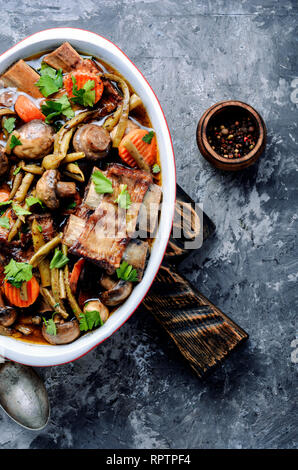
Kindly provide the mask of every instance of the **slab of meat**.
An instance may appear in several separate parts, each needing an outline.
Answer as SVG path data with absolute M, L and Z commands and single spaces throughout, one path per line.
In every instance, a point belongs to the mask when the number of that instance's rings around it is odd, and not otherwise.
M 102 195 L 98 206 L 86 223 L 84 229 L 79 237 L 77 242 L 70 248 L 70 252 L 78 256 L 82 256 L 98 264 L 111 273 L 119 266 L 126 248 L 135 229 L 140 206 L 149 186 L 152 182 L 151 175 L 141 170 L 135 170 L 129 169 L 117 164 L 112 164 L 104 174 L 106 177 L 112 181 L 113 187 L 113 194 L 106 194 Z M 119 209 L 118 204 L 114 202 L 124 186 L 122 185 L 127 185 L 127 191 L 129 192 L 132 203 L 128 210 Z M 65 234 L 69 234 L 69 224 Z M 90 183 L 88 190 L 94 184 Z
M 2 75 L 1 78 L 4 83 L 6 87 L 14 87 L 22 91 L 27 93 L 31 96 L 35 98 L 43 98 L 43 96 L 35 84 L 40 78 L 39 74 L 24 61 L 23 60 L 19 60 Z

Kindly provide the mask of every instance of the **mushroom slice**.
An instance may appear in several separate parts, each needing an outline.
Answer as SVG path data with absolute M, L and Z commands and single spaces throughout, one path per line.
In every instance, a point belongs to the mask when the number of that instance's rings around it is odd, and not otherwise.
M 46 341 L 51 344 L 56 345 L 67 344 L 72 342 L 77 339 L 80 335 L 80 329 L 77 320 L 73 320 L 71 321 L 59 324 L 60 323 L 56 324 L 56 335 L 50 335 L 46 330 L 46 326 L 44 323 L 42 329 L 42 334 Z
M 17 313 L 15 309 L 9 306 L 3 306 L 5 307 L 0 307 L 0 325 L 2 325 L 4 327 L 8 327 L 10 326 L 15 322 L 17 317 Z
M 106 291 L 101 294 L 101 299 L 104 304 L 110 306 L 114 306 L 118 305 L 126 300 L 126 298 L 131 294 L 133 287 L 133 283 L 122 280 L 119 280 L 111 289 Z

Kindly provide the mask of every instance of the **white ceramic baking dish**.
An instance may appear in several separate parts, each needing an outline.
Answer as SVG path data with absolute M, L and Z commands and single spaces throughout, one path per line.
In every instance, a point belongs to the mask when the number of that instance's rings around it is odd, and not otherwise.
M 23 364 L 41 366 L 57 365 L 72 361 L 85 354 L 115 332 L 131 315 L 142 301 L 150 287 L 159 268 L 165 252 L 171 230 L 175 204 L 176 184 L 175 162 L 171 139 L 166 120 L 159 102 L 152 89 L 142 74 L 126 55 L 115 45 L 110 41 L 95 33 L 79 29 L 69 28 L 57 28 L 38 32 L 23 40 L 0 56 L 0 75 L 17 60 L 28 57 L 43 51 L 53 50 L 65 41 L 69 41 L 77 50 L 102 59 L 116 68 L 129 82 L 142 99 L 148 112 L 157 136 L 161 159 L 163 200 L 159 227 L 150 258 L 142 281 L 135 288 L 127 301 L 116 310 L 102 327 L 83 336 L 71 344 L 59 346 L 38 345 L 0 336 L 0 355 Z

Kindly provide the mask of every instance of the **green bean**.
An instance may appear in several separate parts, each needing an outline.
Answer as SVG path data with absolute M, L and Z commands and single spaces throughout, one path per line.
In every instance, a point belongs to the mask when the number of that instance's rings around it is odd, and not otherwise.
M 118 124 L 116 132 L 113 138 L 113 147 L 118 147 L 126 129 L 129 111 L 130 103 L 130 94 L 129 89 L 125 81 L 120 77 L 114 74 L 107 73 L 103 75 L 104 77 L 117 82 L 123 93 L 123 99 L 121 103 L 116 111 L 113 116 L 105 121 L 104 126 L 109 132 Z
M 66 299 L 66 293 L 64 279 L 64 274 L 63 269 L 59 269 L 59 286 L 60 298 L 62 299 Z
M 84 174 L 83 173 L 79 166 L 73 163 L 68 163 L 70 164 L 67 164 L 64 171 L 63 172 L 66 176 L 70 177 L 80 182 L 84 182 L 85 180 Z
M 49 265 L 49 261 L 48 259 L 44 259 L 44 260 L 40 262 L 38 266 L 40 274 L 41 280 L 41 284 L 44 288 L 51 285 L 51 275 Z M 39 231 L 38 226 L 36 219 L 34 219 L 32 223 L 32 227 L 31 228 L 32 232 L 32 236 L 33 246 L 36 253 L 44 244 L 45 244 L 43 234 Z
M 42 167 L 46 170 L 52 169 L 56 169 L 58 168 L 60 163 L 64 158 L 64 156 L 62 155 L 54 154 L 50 154 L 46 156 L 45 156 L 42 161 Z
M 69 281 L 69 269 L 67 264 L 64 268 L 64 279 L 66 291 L 67 296 L 70 307 L 71 307 L 74 314 L 78 320 L 79 321 L 80 321 L 80 317 L 83 313 L 78 304 L 75 298 L 72 293 Z M 62 251 L 65 256 L 67 256 L 67 249 L 66 245 L 62 244 Z
M 23 175 L 22 170 L 15 175 L 13 182 L 13 185 L 10 194 L 10 199 L 13 199 L 17 191 L 20 186 L 23 179 Z M 17 168 L 21 166 L 22 168 L 22 163 L 25 163 L 22 161 Z
M 138 95 L 134 93 L 130 98 L 129 109 L 131 111 L 137 107 L 142 104 L 142 100 L 141 99 Z
M 58 303 L 60 302 L 59 291 L 59 273 L 57 268 L 52 268 L 51 271 L 51 285 L 53 296 L 57 304 Z
M 77 160 L 85 158 L 85 153 L 83 152 L 73 152 L 75 153 L 71 153 L 67 154 L 62 163 L 64 164 L 69 163 L 71 163 L 77 161 Z
M 27 173 L 23 178 L 22 182 L 19 187 L 15 195 L 15 201 L 19 202 L 19 203 L 23 202 L 26 197 L 28 190 L 34 179 L 34 175 L 30 174 L 32 173 Z
M 30 264 L 34 267 L 38 266 L 41 261 L 55 248 L 61 243 L 62 237 L 62 233 L 60 233 L 60 234 L 41 247 L 31 258 L 29 262 L 29 264 Z
M 19 217 L 14 223 L 9 232 L 7 240 L 8 242 L 12 241 L 17 234 L 21 228 L 22 224 L 22 221 Z
M 40 292 L 43 297 L 51 308 L 56 312 L 66 319 L 69 316 L 67 312 L 60 307 L 60 303 L 61 302 L 57 303 L 52 294 L 47 288 L 43 287 L 41 287 L 40 290 Z
M 45 169 L 37 165 L 31 164 L 28 165 L 24 166 L 22 169 L 26 172 L 36 175 L 42 175 Z

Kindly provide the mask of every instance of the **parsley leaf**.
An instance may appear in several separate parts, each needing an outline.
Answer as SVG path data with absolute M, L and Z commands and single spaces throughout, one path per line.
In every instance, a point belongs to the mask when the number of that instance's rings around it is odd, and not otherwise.
M 95 186 L 95 189 L 98 194 L 109 193 L 113 193 L 113 190 L 112 181 L 105 177 L 102 172 L 98 171 L 100 170 L 95 170 L 92 175 L 92 180 Z
M 62 70 L 60 69 L 57 71 L 51 67 L 43 63 L 40 72 L 41 76 L 35 85 L 39 88 L 43 96 L 47 97 L 58 91 L 62 88 L 63 84 Z
M 55 336 L 57 333 L 57 328 L 55 323 L 53 319 L 53 318 L 46 320 L 43 316 L 43 320 L 46 327 L 46 332 L 50 335 Z
M 43 113 L 46 117 L 45 121 L 46 123 L 50 123 L 54 118 L 61 115 L 62 114 L 66 116 L 67 118 L 71 118 L 74 117 L 74 112 L 71 107 L 71 105 L 66 95 L 63 95 L 62 97 L 56 100 L 52 101 L 46 101 L 41 107 L 41 109 Z
M 5 279 L 14 287 L 20 288 L 23 282 L 31 281 L 32 275 L 32 267 L 29 263 L 19 262 L 14 261 L 16 260 L 11 259 L 8 265 L 5 266 L 4 271 L 6 275 Z
M 21 141 L 13 134 L 11 136 L 10 143 L 9 145 L 11 149 L 14 149 L 15 146 L 22 145 Z
M 9 230 L 10 228 L 9 218 L 5 216 L 2 216 L 0 219 L 0 225 L 1 227 Z
M 17 204 L 13 203 L 12 204 L 12 209 L 13 209 L 15 213 L 18 217 L 26 215 L 31 215 L 31 212 L 23 208 Z
M 11 204 L 12 200 L 10 200 L 6 201 L 0 202 L 0 207 L 5 206 Z
M 154 132 L 153 131 L 149 131 L 151 132 L 148 132 L 148 134 L 144 135 L 145 136 L 141 139 L 145 142 L 149 144 L 150 144 L 154 136 Z
M 27 199 L 26 197 L 26 202 L 29 207 L 31 207 L 31 206 L 36 204 L 40 204 L 41 207 L 44 208 L 44 204 L 43 203 L 38 197 L 30 196 Z
M 82 331 L 86 331 L 90 330 L 99 325 L 102 326 L 103 322 L 98 311 L 94 310 L 95 311 L 87 311 L 84 313 L 80 315 L 80 330 Z
M 118 206 L 123 209 L 128 209 L 131 205 L 131 198 L 129 193 L 127 190 L 127 185 L 125 184 L 126 185 L 121 185 L 123 186 L 121 191 L 118 196 L 114 202 L 119 204 L 118 205 Z
M 69 259 L 69 258 L 62 253 L 58 248 L 56 248 L 55 253 L 51 261 L 50 265 L 50 269 L 58 268 L 62 268 L 63 267 L 68 263 Z
M 118 278 L 123 280 L 133 282 L 137 282 L 138 280 L 138 275 L 136 269 L 133 269 L 132 265 L 130 265 L 125 261 L 123 261 L 118 269 L 116 269 L 116 271 Z
M 70 99 L 75 103 L 79 104 L 83 106 L 87 106 L 91 107 L 94 105 L 95 101 L 95 81 L 93 80 L 89 80 L 84 84 L 82 88 L 78 89 L 76 78 L 72 75 L 72 79 L 73 85 L 72 93 L 74 97 Z
M 38 224 L 37 227 L 40 233 L 44 232 L 43 231 L 42 226 Z
M 161 169 L 159 165 L 158 164 L 154 164 L 152 170 L 153 173 L 155 174 L 160 173 Z
M 4 126 L 3 126 L 9 134 L 14 130 L 15 126 L 15 124 L 16 118 L 12 117 L 5 119 Z
M 4 214 L 4 213 L 7 209 L 7 206 L 11 204 L 12 200 L 10 200 L 6 201 L 0 202 L 0 216 Z
M 76 207 L 77 203 L 73 201 L 74 202 L 72 202 L 69 204 L 68 205 L 66 208 L 67 210 L 74 209 Z
M 14 170 L 13 175 L 16 176 L 21 170 L 21 166 L 18 167 Z

